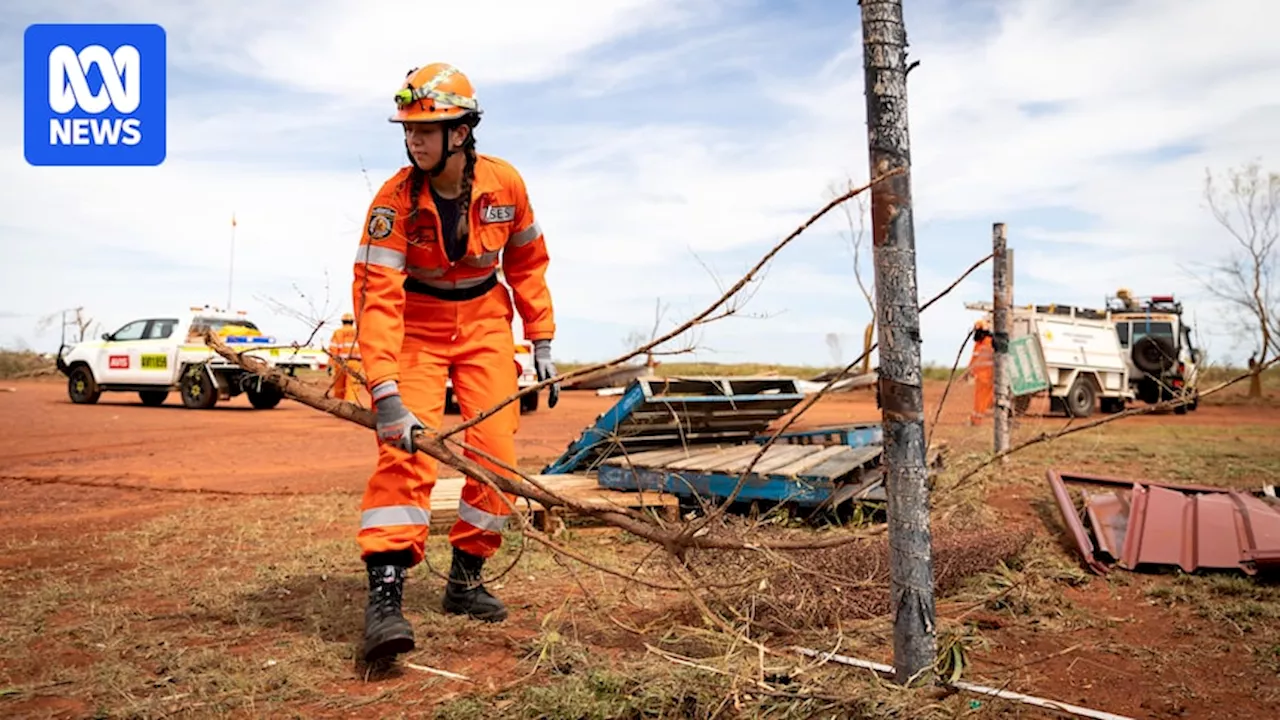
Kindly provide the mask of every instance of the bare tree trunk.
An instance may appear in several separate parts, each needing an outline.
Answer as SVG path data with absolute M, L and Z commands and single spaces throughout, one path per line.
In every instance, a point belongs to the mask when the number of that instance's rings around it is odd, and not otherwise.
M 1008 450 L 1012 409 L 1010 379 L 1008 369 L 1009 327 L 1011 304 L 1007 251 L 1006 228 L 1005 223 L 994 223 L 993 228 L 993 313 L 992 326 L 994 401 L 994 452 L 1001 453 Z M 1001 464 L 1006 461 L 1002 455 Z
M 908 170 L 872 188 L 872 223 L 879 354 L 879 387 L 883 422 L 891 570 L 891 601 L 894 613 L 894 663 L 898 683 L 931 683 L 936 650 L 935 615 L 924 423 L 916 260 L 911 200 L 909 141 L 906 84 L 906 39 L 901 0 L 861 0 L 867 121 L 871 172 L 874 177 L 899 167 Z

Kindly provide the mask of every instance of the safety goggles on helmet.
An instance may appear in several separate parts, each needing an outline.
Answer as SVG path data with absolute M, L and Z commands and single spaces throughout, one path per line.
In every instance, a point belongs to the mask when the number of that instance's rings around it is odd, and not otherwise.
M 469 79 L 457 68 L 447 63 L 433 63 L 423 67 L 409 69 L 403 86 L 392 96 L 398 111 L 389 119 L 393 122 L 442 122 L 463 121 L 473 125 L 478 122 L 482 110 Z
M 427 99 L 439 104 L 451 106 L 479 113 L 479 104 L 475 99 L 464 97 L 455 93 L 432 89 L 428 87 L 410 89 L 406 88 L 397 92 L 394 97 L 397 107 L 403 108 L 417 101 Z

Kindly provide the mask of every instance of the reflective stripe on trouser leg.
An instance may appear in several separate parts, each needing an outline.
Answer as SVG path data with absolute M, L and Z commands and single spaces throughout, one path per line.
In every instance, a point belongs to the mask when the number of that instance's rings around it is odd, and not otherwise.
M 458 511 L 459 519 L 478 529 L 501 533 L 505 527 L 509 518 L 509 514 L 494 514 L 474 506 L 464 500 L 460 500 Z
M 474 417 L 479 411 L 489 408 L 516 391 L 517 381 L 510 321 L 504 314 L 502 296 L 487 296 L 462 303 L 466 308 L 460 310 L 463 330 L 454 358 L 453 382 L 457 401 L 464 420 Z M 457 520 L 449 535 L 450 543 L 464 552 L 489 558 L 501 547 L 503 523 L 511 511 L 506 500 L 514 501 L 513 495 L 506 498 L 481 481 L 468 477 L 462 491 Z M 510 403 L 497 413 L 465 431 L 465 442 L 513 468 L 517 465 L 514 436 L 518 419 L 519 403 Z M 504 477 L 513 477 L 511 473 L 468 449 L 464 454 L 479 464 Z
M 409 550 L 414 564 L 421 563 L 429 530 L 431 491 L 437 478 L 437 461 L 422 453 L 410 454 L 384 444 L 377 444 L 378 459 L 376 468 L 367 483 L 361 506 L 361 527 L 357 536 L 362 559 L 373 553 Z M 402 401 L 417 417 L 430 426 L 439 427 L 443 419 L 444 387 L 447 376 L 447 360 L 410 337 L 411 329 L 407 327 L 400 362 L 398 386 Z M 378 443 L 374 435 L 370 442 Z
M 368 508 L 363 511 L 361 517 L 361 529 L 415 525 L 429 526 L 431 510 L 412 505 L 399 505 Z

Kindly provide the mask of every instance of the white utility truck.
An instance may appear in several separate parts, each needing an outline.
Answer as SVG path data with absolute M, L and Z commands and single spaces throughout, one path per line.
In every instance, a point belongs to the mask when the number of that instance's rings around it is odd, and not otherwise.
M 254 409 L 271 409 L 284 398 L 279 389 L 221 357 L 204 343 L 205 331 L 211 329 L 230 347 L 263 360 L 294 375 L 298 369 L 321 370 L 328 364 L 327 356 L 322 349 L 278 347 L 273 337 L 265 336 L 243 311 L 230 312 L 207 306 L 190 308 L 186 312 L 132 320 L 113 332 L 103 334 L 101 340 L 79 342 L 68 350 L 65 345 L 59 349 L 56 367 L 68 377 L 68 393 L 73 403 L 95 404 L 103 392 L 137 392 L 143 405 L 162 406 L 171 391 L 178 391 L 186 408 L 210 409 L 218 402 L 245 393 Z
M 1013 307 L 1010 316 L 1009 372 L 1015 413 L 1025 413 L 1034 394 L 1048 391 L 1051 412 L 1061 412 L 1072 417 L 1089 417 L 1099 405 L 1103 413 L 1120 412 L 1135 395 L 1130 386 L 1126 354 L 1117 337 L 1115 325 L 1107 313 L 1067 306 L 1045 305 Z M 965 304 L 968 309 L 979 310 L 991 317 L 991 302 Z

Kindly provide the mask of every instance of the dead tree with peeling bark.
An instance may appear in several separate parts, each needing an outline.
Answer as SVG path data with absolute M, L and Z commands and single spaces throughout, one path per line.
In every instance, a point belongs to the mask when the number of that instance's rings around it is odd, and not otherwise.
M 910 174 L 910 151 L 907 102 L 907 45 L 901 0 L 861 0 L 868 142 L 872 176 L 895 170 L 907 170 L 872 188 L 871 200 L 873 245 L 879 333 L 879 392 L 882 408 L 888 523 L 891 551 L 891 605 L 895 616 L 894 662 L 898 683 L 931 683 L 936 649 L 936 628 L 924 418 L 916 260 Z
M 1010 289 L 1007 249 L 1006 227 L 1004 223 L 993 223 L 993 298 L 992 331 L 994 397 L 994 452 L 1000 453 L 1008 449 L 1013 410 L 1010 381 L 1010 367 L 1009 348 L 1012 299 Z
M 72 309 L 67 309 L 41 317 L 37 322 L 36 327 L 37 332 L 42 332 L 52 326 L 55 321 L 60 321 L 63 333 L 61 342 L 66 343 L 68 339 L 66 332 L 69 328 L 74 332 L 72 342 L 83 342 L 101 329 L 101 324 L 85 313 L 83 305 Z
M 1255 345 L 1248 395 L 1252 398 L 1262 397 L 1261 368 L 1273 358 L 1280 356 L 1280 293 L 1275 286 L 1280 236 L 1280 173 L 1272 172 L 1264 173 L 1257 162 L 1226 172 L 1225 188 L 1206 170 L 1204 194 L 1211 213 L 1236 244 L 1223 260 L 1209 266 L 1195 276 L 1208 293 L 1226 303 L 1231 310 L 1238 337 Z

